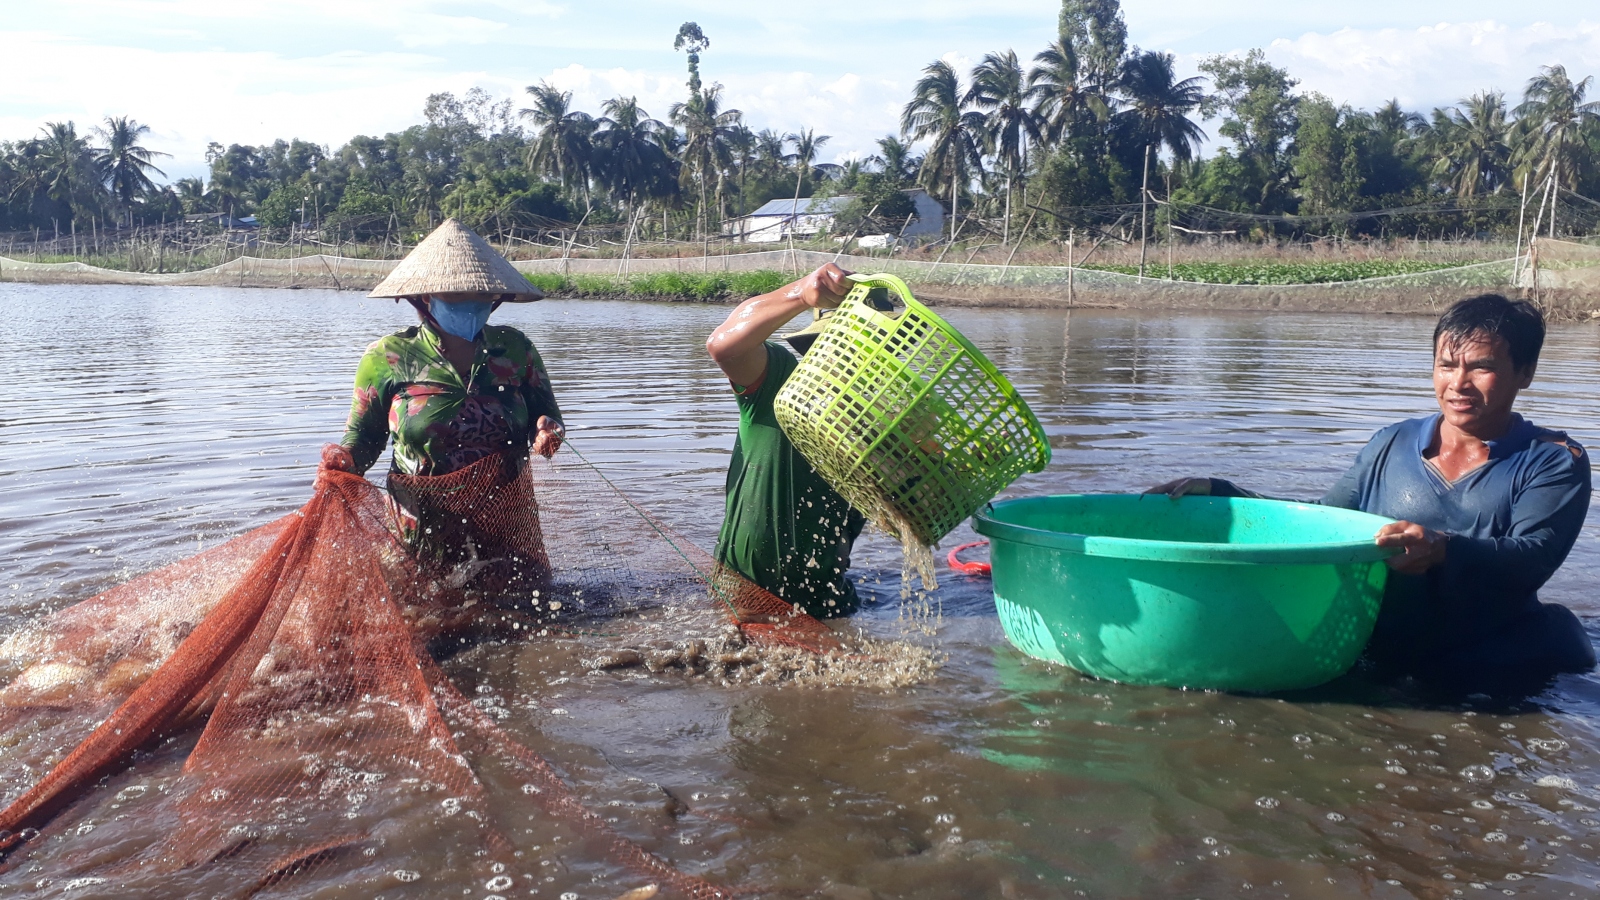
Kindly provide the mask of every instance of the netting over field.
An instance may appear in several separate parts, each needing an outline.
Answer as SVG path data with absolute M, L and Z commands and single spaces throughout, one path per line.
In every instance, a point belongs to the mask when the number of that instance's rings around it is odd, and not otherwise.
M 978 264 L 909 260 L 895 256 L 866 256 L 797 249 L 665 258 L 548 258 L 513 262 L 524 273 L 622 277 L 673 272 L 689 274 L 765 270 L 802 273 L 831 261 L 853 271 L 894 274 L 910 283 L 920 296 L 949 302 L 1006 305 L 1253 310 L 1435 312 L 1471 292 L 1532 290 L 1536 262 L 1545 300 L 1558 315 L 1568 310 L 1583 313 L 1600 305 L 1593 286 L 1600 281 L 1600 248 L 1541 238 L 1536 251 L 1522 257 L 1401 275 L 1338 282 L 1280 285 L 1220 284 L 1137 276 L 1080 267 Z M 205 270 L 163 274 L 109 270 L 78 263 L 36 263 L 0 258 L 0 282 L 137 284 L 187 286 L 292 287 L 368 290 L 390 271 L 396 262 L 317 255 L 291 259 L 242 257 Z
M 1560 294 L 1575 294 L 1595 298 L 1600 297 L 1600 246 L 1552 239 L 1542 239 L 1534 244 L 1538 267 L 1525 266 L 1518 280 L 1519 286 L 1530 289 L 1537 287 L 1541 292 L 1547 290 Z
M 420 847 L 437 875 L 487 885 L 491 895 L 525 894 L 548 869 L 513 846 L 505 826 L 527 820 L 530 806 L 610 862 L 616 881 L 653 884 L 675 896 L 728 897 L 730 892 L 647 851 L 587 809 L 554 769 L 500 725 L 509 712 L 492 692 L 468 699 L 451 682 L 435 659 L 470 641 L 496 637 L 535 642 L 603 629 L 607 643 L 639 658 L 654 645 L 673 649 L 680 666 L 759 668 L 767 651 L 859 666 L 829 628 L 729 572 L 636 506 L 570 449 L 553 461 L 491 457 L 446 476 L 405 479 L 390 492 L 346 470 L 348 452 L 329 447 L 310 502 L 285 518 L 36 621 L 0 643 L 0 792 L 8 805 L 0 814 L 0 883 L 41 896 L 307 896 L 318 883 L 370 895 L 439 896 L 436 878 L 405 888 Z M 416 516 L 420 527 L 412 546 L 402 544 L 393 520 L 397 504 Z M 199 740 L 185 754 L 182 736 L 197 730 Z

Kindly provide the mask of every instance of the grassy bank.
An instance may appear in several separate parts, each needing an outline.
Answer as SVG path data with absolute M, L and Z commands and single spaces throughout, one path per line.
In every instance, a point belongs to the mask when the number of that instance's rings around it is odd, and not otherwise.
M 529 281 L 548 295 L 566 297 L 603 298 L 642 298 L 687 301 L 711 301 L 746 298 L 775 290 L 792 280 L 792 276 L 777 271 L 757 270 L 744 272 L 710 273 L 651 273 L 616 276 L 575 274 L 535 273 L 527 276 Z

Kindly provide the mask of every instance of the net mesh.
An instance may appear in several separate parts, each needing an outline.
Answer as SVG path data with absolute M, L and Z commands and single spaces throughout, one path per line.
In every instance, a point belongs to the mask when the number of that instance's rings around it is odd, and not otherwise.
M 514 261 L 521 272 L 605 276 L 769 270 L 803 273 L 831 261 L 851 271 L 890 273 L 910 283 L 920 297 L 962 302 L 1099 307 L 1150 307 L 1194 309 L 1437 313 L 1470 292 L 1530 290 L 1533 270 L 1561 263 L 1560 241 L 1539 240 L 1548 253 L 1402 275 L 1328 283 L 1278 285 L 1214 284 L 1138 276 L 1069 266 L 969 264 L 799 250 L 777 250 L 690 257 L 640 258 L 549 258 Z M 38 263 L 0 257 L 0 282 L 371 289 L 398 263 L 391 260 L 358 259 L 320 254 L 293 258 L 238 257 L 217 266 L 195 271 L 163 274 L 105 269 L 79 263 Z M 1581 277 L 1577 288 L 1563 291 L 1559 285 L 1544 284 L 1553 311 L 1586 311 L 1595 304 Z M 1581 265 L 1592 267 L 1600 263 L 1590 254 Z
M 368 883 L 435 896 L 434 882 L 396 865 L 425 842 L 428 856 L 501 894 L 529 884 L 539 868 L 515 850 L 502 828 L 516 802 L 531 803 L 591 844 L 620 872 L 688 898 L 731 896 L 730 890 L 682 870 L 619 834 L 584 805 L 553 768 L 454 686 L 437 661 L 442 653 L 488 636 L 539 636 L 606 625 L 623 642 L 728 631 L 730 619 L 752 642 L 824 652 L 841 648 L 832 630 L 728 571 L 635 505 L 586 462 L 489 458 L 447 476 L 396 477 L 390 493 L 348 470 L 345 450 L 329 447 L 309 502 L 294 514 L 34 622 L 0 645 L 5 758 L 0 834 L 6 881 L 74 890 L 71 896 L 132 895 L 247 896 L 274 889 L 299 897 L 316 872 L 336 872 L 339 885 Z M 483 771 L 521 791 L 488 790 Z

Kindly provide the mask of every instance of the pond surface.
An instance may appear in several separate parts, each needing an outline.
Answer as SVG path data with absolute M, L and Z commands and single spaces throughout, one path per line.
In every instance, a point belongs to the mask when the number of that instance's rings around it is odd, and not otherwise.
M 1600 680 L 1567 675 L 1521 706 L 1436 705 L 1350 681 L 1305 697 L 1267 698 L 1120 686 L 1026 659 L 1004 642 L 985 582 L 942 571 L 937 634 L 901 634 L 898 550 L 879 535 L 860 548 L 855 573 L 873 598 L 856 622 L 872 635 L 927 643 L 947 658 L 933 679 L 910 689 L 720 686 L 667 675 L 578 676 L 583 640 L 547 638 L 478 647 L 450 662 L 458 682 L 521 698 L 504 725 L 554 762 L 592 808 L 607 807 L 622 832 L 686 870 L 721 881 L 843 898 L 1594 896 L 1600 885 Z M 320 445 L 341 434 L 355 362 L 368 342 L 413 320 L 409 307 L 331 292 L 0 285 L 0 343 L 0 625 L 4 630 L 283 515 L 307 499 Z M 1008 494 L 1137 490 L 1178 475 L 1220 475 L 1275 496 L 1319 496 L 1378 427 L 1434 409 L 1428 377 L 1430 321 L 1391 317 L 952 310 L 947 315 L 1012 378 L 1049 430 L 1056 457 L 1048 471 L 1022 478 Z M 727 307 L 548 300 L 500 310 L 495 321 L 522 327 L 541 348 L 576 445 L 639 503 L 709 549 L 721 517 L 722 482 L 738 414 L 701 343 Z M 1532 419 L 1600 447 L 1600 328 L 1553 328 L 1534 386 L 1518 407 Z M 582 852 L 527 848 L 545 897 L 614 898 L 638 881 L 614 882 Z M 1600 517 L 1595 517 L 1543 598 L 1570 604 L 1594 630 L 1600 614 Z M 319 870 L 316 896 L 482 896 L 481 886 L 430 865 L 426 849 L 412 850 L 418 884 L 345 884 Z M 691 799 L 705 815 L 663 817 L 654 784 Z M 974 539 L 964 526 L 944 547 Z

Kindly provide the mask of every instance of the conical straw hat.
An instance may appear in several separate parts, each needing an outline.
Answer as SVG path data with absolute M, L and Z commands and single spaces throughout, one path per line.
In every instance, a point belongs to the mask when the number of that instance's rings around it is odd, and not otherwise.
M 526 302 L 541 299 L 543 294 L 483 239 L 454 218 L 449 218 L 420 243 L 370 292 L 369 297 L 412 297 L 451 292 L 510 294 L 514 302 Z

